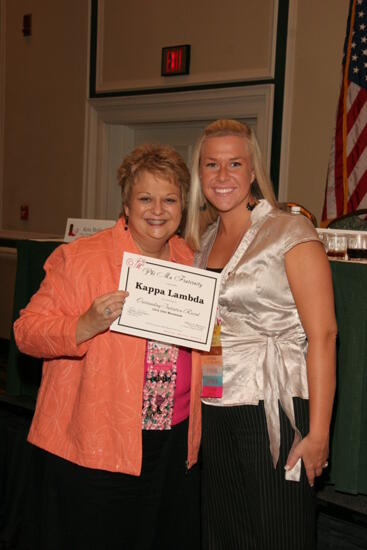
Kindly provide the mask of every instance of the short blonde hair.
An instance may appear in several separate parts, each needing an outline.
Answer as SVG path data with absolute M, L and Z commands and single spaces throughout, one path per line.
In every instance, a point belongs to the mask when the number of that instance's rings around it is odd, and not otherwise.
M 134 149 L 130 154 L 125 157 L 117 173 L 118 181 L 121 187 L 122 207 L 122 211 L 121 215 L 125 215 L 125 206 L 129 205 L 132 187 L 137 178 L 144 172 L 150 173 L 168 180 L 174 183 L 179 187 L 180 191 L 182 210 L 182 219 L 180 225 L 180 231 L 184 230 L 186 220 L 187 200 L 190 183 L 190 174 L 184 160 L 178 152 L 172 147 L 168 145 L 154 144 L 143 144 Z
M 213 137 L 240 136 L 244 138 L 247 145 L 251 163 L 255 175 L 255 179 L 251 187 L 251 193 L 254 198 L 266 198 L 273 206 L 277 205 L 271 181 L 264 167 L 261 152 L 255 135 L 252 129 L 246 124 L 235 120 L 225 119 L 220 119 L 209 124 L 204 130 L 196 145 L 193 153 L 191 175 L 191 183 L 188 204 L 188 213 L 186 227 L 185 237 L 189 245 L 195 250 L 200 250 L 200 236 L 209 223 L 213 222 L 218 218 L 218 213 L 214 207 L 208 203 L 202 192 L 200 177 L 200 162 L 202 146 L 206 139 Z

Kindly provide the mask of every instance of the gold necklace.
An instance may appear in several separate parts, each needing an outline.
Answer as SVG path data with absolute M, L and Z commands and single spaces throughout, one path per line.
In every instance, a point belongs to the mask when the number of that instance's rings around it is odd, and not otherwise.
M 242 231 L 234 249 L 233 248 L 232 256 L 234 255 L 233 254 L 237 249 L 245 234 L 250 227 L 251 225 L 251 213 L 254 209 L 257 206 L 258 202 L 253 202 L 255 203 L 251 204 L 248 201 L 246 207 L 250 214 L 250 215 L 244 227 L 243 231 Z
M 251 214 L 252 210 L 257 206 L 258 202 L 252 203 L 251 205 L 249 201 L 246 206 L 247 209 L 250 213 L 250 215 L 247 220 L 243 228 L 240 232 L 238 239 L 235 242 L 235 246 L 231 247 L 232 249 L 231 253 L 229 257 L 225 256 L 226 259 L 224 265 L 221 267 L 224 267 L 230 260 L 240 244 L 245 234 L 250 227 L 251 225 Z M 216 244 L 219 234 L 218 236 L 218 231 L 217 229 L 217 233 L 211 252 L 210 250 L 209 257 L 211 254 L 213 249 Z M 221 257 L 224 258 L 224 256 Z

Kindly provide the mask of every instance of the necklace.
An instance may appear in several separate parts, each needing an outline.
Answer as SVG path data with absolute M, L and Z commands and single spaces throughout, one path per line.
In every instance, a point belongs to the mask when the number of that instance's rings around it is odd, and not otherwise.
M 236 234 L 233 233 L 233 223 L 226 234 L 223 234 L 224 230 L 223 221 L 219 219 L 219 224 L 213 245 L 208 257 L 210 267 L 211 266 L 219 267 L 224 267 L 228 262 L 237 249 L 244 236 L 251 224 L 251 216 L 247 215 L 247 219 L 244 225 L 241 229 L 236 240 Z M 257 202 L 251 203 L 248 201 L 245 208 L 251 213 L 258 203 Z M 241 214 L 245 214 L 243 210 Z
M 235 247 L 233 249 L 233 253 L 236 251 L 239 245 L 243 238 L 249 227 L 249 226 L 248 222 L 251 222 L 251 216 L 241 232 L 239 238 L 236 243 Z M 251 205 L 248 201 L 246 207 L 249 212 L 252 212 L 257 205 L 259 203 L 255 202 L 252 204 Z
M 233 247 L 232 257 L 235 252 L 240 244 L 243 238 L 249 227 L 248 223 L 246 223 L 244 228 L 241 232 L 234 248 Z

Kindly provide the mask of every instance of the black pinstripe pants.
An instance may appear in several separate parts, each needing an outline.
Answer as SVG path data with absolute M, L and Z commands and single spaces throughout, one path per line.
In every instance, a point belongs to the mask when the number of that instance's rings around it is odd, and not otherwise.
M 309 485 L 302 465 L 301 482 L 284 481 L 284 466 L 293 441 L 294 434 L 286 416 L 280 408 L 281 438 L 280 456 L 276 470 L 273 466 L 269 448 L 269 441 L 263 403 L 256 406 L 251 405 L 230 407 L 220 407 L 203 405 L 203 432 L 202 447 L 203 469 L 203 508 L 204 546 L 205 550 L 313 550 L 315 546 L 315 492 Z M 308 401 L 294 399 L 296 423 L 304 436 L 308 430 Z

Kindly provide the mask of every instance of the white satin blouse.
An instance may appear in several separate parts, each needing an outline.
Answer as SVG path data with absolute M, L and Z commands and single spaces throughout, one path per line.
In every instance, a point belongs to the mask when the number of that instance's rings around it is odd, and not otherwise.
M 222 272 L 219 302 L 219 315 L 222 321 L 221 336 L 223 359 L 223 398 L 203 398 L 204 403 L 215 406 L 228 406 L 248 404 L 256 405 L 263 399 L 270 441 L 270 449 L 275 467 L 279 458 L 280 430 L 278 400 L 289 419 L 297 439 L 301 436 L 295 424 L 293 397 L 308 398 L 306 363 L 307 339 L 289 286 L 285 268 L 285 253 L 296 245 L 308 241 L 319 241 L 318 235 L 310 221 L 302 215 L 289 214 L 273 207 L 265 200 L 261 200 L 251 214 L 251 226 L 244 236 L 234 254 Z M 215 239 L 219 220 L 208 228 L 202 239 L 202 251 L 195 255 L 195 266 L 206 268 L 207 260 Z

